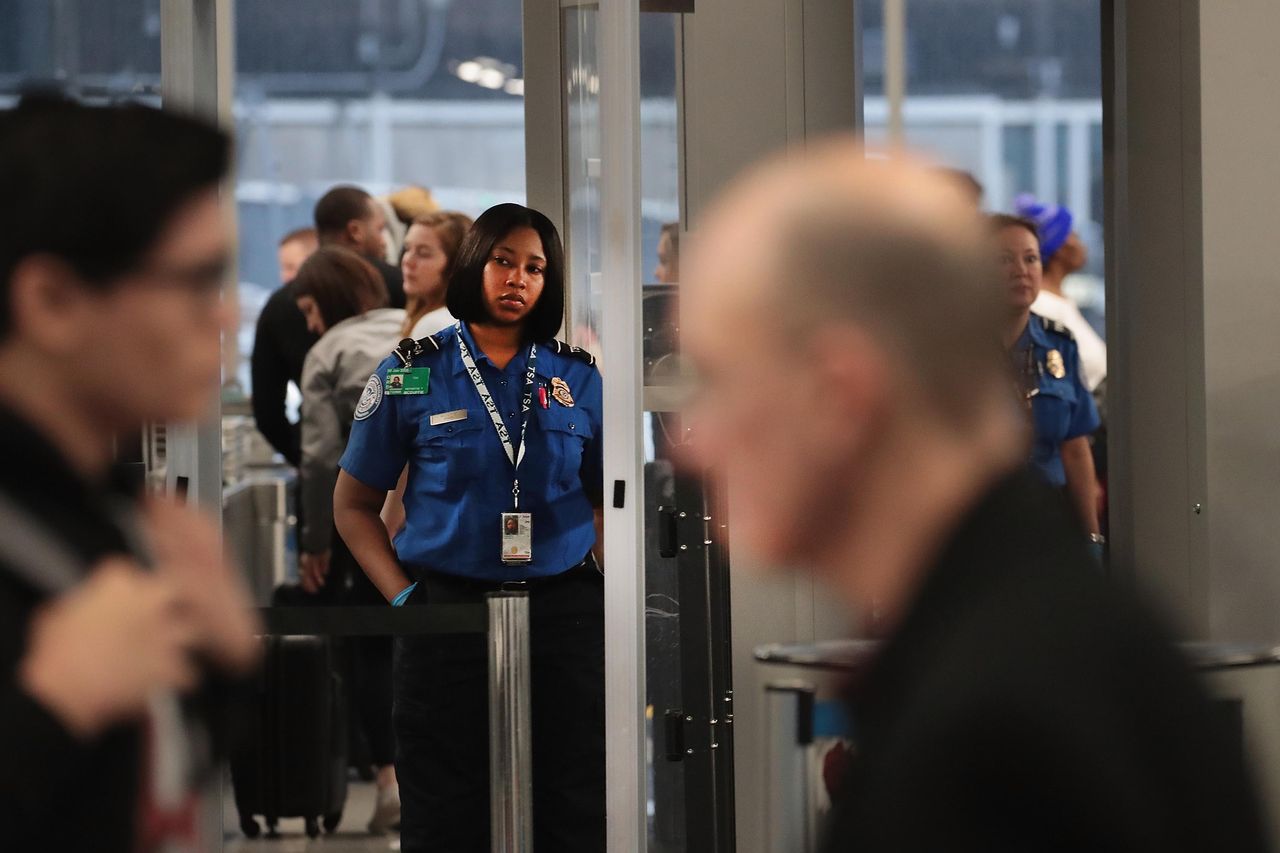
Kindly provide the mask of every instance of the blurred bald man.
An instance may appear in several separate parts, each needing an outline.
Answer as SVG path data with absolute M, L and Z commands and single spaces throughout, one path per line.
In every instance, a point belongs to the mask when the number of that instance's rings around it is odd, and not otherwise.
M 1000 313 L 993 247 L 959 186 L 926 166 L 868 158 L 853 143 L 833 143 L 753 171 L 712 208 L 687 256 L 682 313 L 686 347 L 704 383 L 690 412 L 695 460 L 725 475 L 747 544 L 769 563 L 805 567 L 831 586 L 881 643 L 873 660 L 848 689 L 858 748 L 836 801 L 823 848 L 829 851 L 1208 851 L 1267 850 L 1253 789 L 1216 711 L 1159 624 L 1144 608 L 1098 578 L 1064 499 L 1025 473 L 1026 427 L 997 343 Z

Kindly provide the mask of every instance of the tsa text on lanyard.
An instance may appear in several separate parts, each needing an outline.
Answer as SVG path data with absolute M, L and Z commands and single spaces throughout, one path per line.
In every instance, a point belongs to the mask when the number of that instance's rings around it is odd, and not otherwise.
M 519 470 L 526 452 L 526 441 L 536 375 L 537 347 L 532 344 L 527 362 L 521 405 L 522 424 L 518 450 L 512 444 L 510 433 L 476 363 L 468 346 L 463 338 L 459 324 L 458 342 L 460 357 L 493 423 L 499 440 L 513 468 L 513 512 L 501 514 L 502 546 L 502 561 L 508 564 L 526 564 L 531 562 L 531 514 L 519 512 Z

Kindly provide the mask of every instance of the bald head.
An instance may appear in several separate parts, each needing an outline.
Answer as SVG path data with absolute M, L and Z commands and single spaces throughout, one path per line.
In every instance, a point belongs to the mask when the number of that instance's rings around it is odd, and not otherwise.
M 945 415 L 964 421 L 974 400 L 974 383 L 1003 382 L 1004 366 L 997 343 L 1001 316 L 988 233 L 964 191 L 934 167 L 906 159 L 869 159 L 865 150 L 852 141 L 837 141 L 771 160 L 744 175 L 707 213 L 688 258 L 689 301 L 720 306 L 717 313 L 741 313 L 737 320 L 764 335 L 782 334 L 799 341 L 832 324 L 853 324 L 873 335 Z
M 978 443 L 999 432 L 997 446 L 1016 447 L 1006 430 L 1017 422 L 998 335 L 1002 311 L 986 225 L 956 183 L 927 166 L 899 160 L 869 160 L 861 148 L 843 141 L 768 162 L 739 180 L 696 226 L 683 273 L 681 319 L 683 346 L 701 377 L 699 394 L 685 412 L 692 438 L 687 455 L 724 474 L 736 498 L 739 523 L 754 551 L 779 562 L 823 562 L 880 481 L 907 478 L 906 489 L 950 469 L 938 464 L 906 478 L 905 467 L 944 452 L 951 458 L 978 459 Z

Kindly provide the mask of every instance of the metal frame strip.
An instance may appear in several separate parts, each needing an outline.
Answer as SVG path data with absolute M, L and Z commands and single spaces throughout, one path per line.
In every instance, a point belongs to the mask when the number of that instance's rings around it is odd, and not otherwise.
M 645 750 L 645 665 L 643 541 L 643 441 L 641 431 L 642 351 L 638 319 L 641 315 L 640 245 L 639 78 L 639 5 L 632 0 L 602 0 L 600 6 L 599 59 L 602 144 L 601 207 L 603 214 L 603 277 L 609 288 L 603 307 L 603 345 L 607 370 L 604 385 L 604 445 L 606 494 L 616 493 L 611 483 L 623 482 L 629 501 L 605 508 L 605 606 L 607 773 L 607 849 L 616 853 L 644 853 L 647 841 Z
M 234 76 L 233 0 L 163 0 L 161 7 L 161 95 L 164 108 L 181 110 L 199 115 L 233 132 L 232 103 L 232 83 Z M 206 418 L 197 425 L 171 425 L 168 430 L 166 489 L 171 494 L 187 494 L 196 504 L 220 516 L 222 501 L 221 405 L 216 401 Z M 233 179 L 229 177 L 224 191 L 228 198 L 234 198 Z M 234 227 L 234 205 L 229 205 L 228 214 Z M 234 288 L 235 274 L 229 273 L 229 287 Z

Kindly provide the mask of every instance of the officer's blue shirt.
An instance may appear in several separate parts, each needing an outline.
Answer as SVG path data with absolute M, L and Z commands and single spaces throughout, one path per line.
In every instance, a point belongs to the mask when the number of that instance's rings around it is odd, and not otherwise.
M 423 352 L 412 359 L 412 367 L 430 369 L 427 395 L 385 395 L 388 370 L 404 366 L 395 353 L 380 364 L 359 406 L 341 468 L 357 480 L 378 490 L 394 490 L 403 467 L 410 466 L 405 496 L 406 525 L 393 541 L 399 558 L 412 577 L 428 570 L 485 580 L 509 580 L 558 574 L 584 560 L 595 540 L 593 507 L 600 504 L 602 489 L 602 381 L 588 356 L 571 354 L 568 345 L 537 345 L 536 379 L 523 462 L 520 467 L 520 511 L 532 513 L 532 563 L 509 567 L 501 562 L 501 513 L 512 511 L 513 470 L 490 416 L 461 360 L 457 335 L 462 334 L 498 407 L 517 451 L 522 421 L 521 410 L 528 346 L 501 371 L 480 349 L 465 324 L 444 330 L 423 343 Z M 566 406 L 552 396 L 552 378 L 559 378 L 568 386 L 574 405 Z M 464 410 L 462 419 L 431 417 Z M 545 388 L 548 408 L 542 408 L 539 388 Z
M 1016 370 L 1022 371 L 1027 363 L 1027 348 L 1031 348 L 1033 367 L 1038 375 L 1035 394 L 1031 397 L 1034 437 L 1030 462 L 1032 468 L 1050 484 L 1057 487 L 1066 486 L 1066 477 L 1060 451 L 1062 442 L 1093 433 L 1101 423 L 1093 398 L 1084 384 L 1076 342 L 1070 332 L 1063 326 L 1033 313 L 1024 332 L 1010 352 Z M 1060 378 L 1053 377 L 1048 361 L 1051 351 L 1056 351 L 1061 357 L 1065 375 Z

